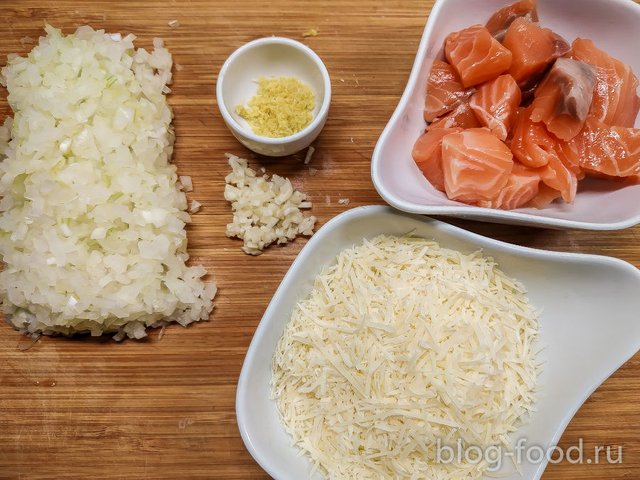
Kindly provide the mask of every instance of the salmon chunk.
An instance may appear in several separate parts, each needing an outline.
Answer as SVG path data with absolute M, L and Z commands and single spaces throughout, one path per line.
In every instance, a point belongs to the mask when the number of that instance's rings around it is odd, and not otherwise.
M 445 190 L 443 169 L 442 166 L 442 138 L 450 134 L 462 131 L 458 128 L 442 128 L 427 131 L 419 138 L 414 145 L 412 152 L 412 156 L 416 164 L 428 181 L 438 190 L 444 192 Z
M 469 128 L 477 128 L 482 126 L 468 102 L 464 102 L 443 117 L 436 120 L 428 126 L 429 129 L 444 128 L 454 128 L 458 127 L 466 129 Z
M 507 184 L 503 188 L 495 199 L 488 201 L 482 201 L 478 202 L 478 206 L 489 208 L 503 209 L 508 210 L 522 207 L 538 195 L 541 178 L 537 171 L 524 166 L 518 163 L 514 163 L 513 169 L 508 178 Z
M 568 141 L 577 135 L 583 128 L 592 103 L 595 81 L 595 68 L 585 62 L 564 58 L 557 60 L 547 76 L 535 91 L 535 97 L 531 107 L 531 121 L 536 122 L 544 122 L 548 130 L 560 139 Z
M 500 139 L 504 141 L 506 140 L 521 100 L 521 91 L 517 84 L 511 75 L 506 74 L 500 76 L 494 80 L 481 85 L 475 94 L 471 97 L 470 104 L 471 108 L 482 125 L 487 127 Z
M 458 75 L 451 65 L 441 60 L 435 60 L 428 79 L 425 102 L 424 117 L 427 122 L 431 122 L 454 109 L 458 106 L 463 99 L 467 99 L 473 92 L 463 87 Z
M 498 41 L 502 41 L 508 28 L 518 18 L 523 18 L 532 22 L 538 22 L 537 4 L 536 0 L 522 0 L 502 8 L 494 13 L 485 26 L 489 31 Z
M 445 39 L 445 56 L 461 78 L 463 86 L 466 88 L 480 84 L 493 79 L 510 69 L 512 53 L 493 37 L 486 28 L 480 25 L 475 25 L 451 34 Z
M 513 155 L 507 146 L 487 129 L 479 129 L 475 128 L 447 135 L 442 139 L 442 164 L 444 175 L 445 192 L 450 199 L 474 204 L 481 201 L 489 201 L 495 199 L 506 185 L 513 167 Z
M 611 177 L 631 177 L 640 174 L 640 129 L 615 126 L 611 127 L 594 117 L 589 117 L 584 128 L 580 133 L 571 143 L 574 154 L 581 168 L 591 175 L 603 175 Z
M 584 39 L 577 39 L 573 42 L 571 57 L 589 64 L 595 68 L 596 79 L 592 106 L 589 113 L 597 119 L 610 126 L 629 127 L 634 127 L 640 108 L 640 99 L 637 93 L 639 81 L 629 66 L 614 58 L 596 47 L 592 40 Z
M 503 44 L 512 54 L 512 61 L 509 72 L 523 89 L 527 89 L 541 78 L 548 67 L 558 58 L 566 54 L 570 49 L 570 45 L 561 37 L 550 30 L 542 27 L 523 18 L 516 18 L 505 33 Z

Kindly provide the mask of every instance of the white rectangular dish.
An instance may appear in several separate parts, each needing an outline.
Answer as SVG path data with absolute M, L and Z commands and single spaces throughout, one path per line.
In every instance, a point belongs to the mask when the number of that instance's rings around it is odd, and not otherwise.
M 448 34 L 474 24 L 485 23 L 494 11 L 512 2 L 508 0 L 486 0 L 478 3 L 465 0 L 438 0 L 430 13 L 408 83 L 398 106 L 378 141 L 372 157 L 371 173 L 373 182 L 378 192 L 387 203 L 403 211 L 431 215 L 447 215 L 484 221 L 556 228 L 572 228 L 602 230 L 614 230 L 626 228 L 640 223 L 640 185 L 624 185 L 606 180 L 587 179 L 581 183 L 574 204 L 554 203 L 543 209 L 524 208 L 508 211 L 469 206 L 449 199 L 426 180 L 413 161 L 411 153 L 414 144 L 425 128 L 423 113 L 427 79 L 434 59 L 441 57 L 444 40 Z M 640 75 L 640 55 L 636 52 L 640 41 L 640 5 L 630 0 L 537 0 L 541 24 L 571 41 L 578 37 L 590 38 L 600 48 L 631 66 L 636 75 Z M 640 128 L 640 118 L 635 126 Z
M 628 263 L 608 257 L 540 251 L 496 241 L 432 219 L 398 212 L 388 207 L 368 206 L 350 210 L 332 219 L 315 234 L 297 257 L 271 301 L 255 333 L 244 362 L 237 389 L 236 408 L 238 426 L 247 449 L 260 465 L 276 480 L 321 479 L 318 475 L 310 477 L 311 466 L 306 457 L 298 455 L 281 423 L 275 402 L 270 397 L 271 364 L 275 348 L 296 303 L 310 292 L 314 279 L 324 266 L 331 263 L 340 251 L 380 234 L 404 235 L 408 233 L 435 240 L 445 247 L 468 253 L 482 249 L 485 255 L 493 257 L 505 273 L 521 281 L 527 288 L 530 300 L 537 308 L 542 308 L 540 342 L 544 371 L 539 379 L 540 391 L 535 413 L 529 423 L 514 434 L 514 439 L 526 438 L 527 444 L 548 448 L 556 445 L 567 424 L 581 405 L 600 384 L 640 349 L 640 323 L 636 320 L 640 307 L 640 271 Z M 547 462 L 531 463 L 525 462 L 519 465 L 523 476 L 513 473 L 505 477 L 509 480 L 536 480 L 541 477 Z

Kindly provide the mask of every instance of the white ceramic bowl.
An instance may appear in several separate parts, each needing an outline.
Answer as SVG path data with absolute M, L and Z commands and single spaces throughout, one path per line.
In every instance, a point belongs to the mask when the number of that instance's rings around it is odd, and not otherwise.
M 381 136 L 374 151 L 371 168 L 373 183 L 380 194 L 390 205 L 407 212 L 434 215 L 446 215 L 495 222 L 561 228 L 575 228 L 601 230 L 621 229 L 640 223 L 640 185 L 622 187 L 615 182 L 590 179 L 581 182 L 577 197 L 573 205 L 555 203 L 542 210 L 527 208 L 505 211 L 470 206 L 450 200 L 442 193 L 433 188 L 420 172 L 410 156 L 413 145 L 424 129 L 423 110 L 427 79 L 433 60 L 442 56 L 442 45 L 447 34 L 474 24 L 484 23 L 494 11 L 515 0 L 487 0 L 472 2 L 465 0 L 438 0 L 431 11 L 406 89 L 396 110 Z M 579 36 L 590 38 L 601 48 L 631 66 L 636 74 L 640 76 L 640 56 L 637 51 L 640 44 L 640 5 L 630 0 L 537 0 L 541 25 L 552 29 L 570 41 Z M 635 126 L 640 127 L 640 118 Z
M 608 257 L 540 251 L 516 246 L 483 237 L 432 219 L 398 212 L 388 207 L 370 206 L 352 209 L 332 219 L 315 234 L 297 257 L 271 301 L 254 335 L 239 378 L 236 401 L 237 422 L 246 447 L 259 464 L 276 480 L 301 480 L 310 478 L 310 464 L 305 456 L 299 457 L 280 421 L 275 402 L 269 398 L 272 358 L 277 343 L 296 303 L 311 291 L 314 279 L 324 265 L 331 263 L 340 251 L 382 233 L 400 235 L 410 233 L 435 240 L 443 246 L 468 253 L 483 249 L 485 255 L 494 257 L 504 272 L 524 282 L 533 305 L 542 308 L 540 343 L 544 348 L 539 357 L 544 363 L 544 371 L 540 378 L 540 393 L 532 420 L 513 436 L 527 439 L 527 446 L 551 447 L 556 444 L 566 426 L 585 399 L 609 376 L 640 349 L 640 323 L 636 320 L 640 307 L 640 271 L 628 263 Z M 505 478 L 511 480 L 532 480 L 540 478 L 547 462 L 535 464 L 525 462 L 520 465 L 522 476 L 513 473 Z
M 290 155 L 306 148 L 317 138 L 327 119 L 331 97 L 331 86 L 329 74 L 320 57 L 307 46 L 295 40 L 279 37 L 268 37 L 252 41 L 242 46 L 229 56 L 221 68 L 216 85 L 216 92 L 218 107 L 226 124 L 234 136 L 246 147 L 259 154 L 276 157 Z M 301 131 L 293 135 L 280 138 L 270 138 L 254 134 L 248 123 L 235 112 L 236 106 L 245 103 L 257 93 L 257 80 L 260 76 L 294 76 L 310 86 L 315 94 L 315 107 L 311 123 Z

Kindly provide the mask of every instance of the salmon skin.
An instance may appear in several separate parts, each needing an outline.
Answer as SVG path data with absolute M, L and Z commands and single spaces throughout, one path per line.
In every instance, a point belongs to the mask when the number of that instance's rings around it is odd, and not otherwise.
M 463 130 L 459 128 L 441 128 L 439 129 L 429 130 L 418 139 L 413 147 L 412 156 L 416 164 L 428 181 L 438 190 L 444 192 L 445 190 L 443 169 L 442 168 L 442 139 L 447 135 Z
M 595 67 L 596 80 L 592 105 L 589 114 L 610 126 L 633 127 L 640 109 L 640 99 L 637 94 L 638 80 L 629 66 L 612 57 L 605 52 L 597 48 L 591 40 L 578 38 L 573 42 L 572 47 L 571 57 L 589 64 Z
M 479 86 L 477 92 L 470 98 L 470 106 L 480 123 L 490 129 L 497 137 L 503 141 L 507 139 L 512 124 L 521 100 L 521 91 L 513 77 L 510 75 L 506 74 L 500 76 L 496 79 Z
M 464 88 L 458 75 L 450 64 L 440 60 L 435 60 L 431 69 L 427 84 L 424 114 L 424 117 L 427 122 L 431 122 L 454 109 L 460 104 L 462 100 L 469 98 L 473 91 Z
M 482 126 L 471 107 L 467 101 L 461 103 L 452 111 L 443 117 L 436 120 L 427 127 L 431 130 L 438 128 L 455 128 L 457 127 L 466 129 L 471 128 L 478 128 Z
M 503 44 L 512 54 L 512 62 L 509 72 L 523 90 L 527 90 L 537 83 L 544 74 L 547 68 L 557 59 L 570 51 L 570 45 L 561 37 L 550 30 L 521 17 L 515 19 L 509 27 L 504 37 Z
M 576 136 L 583 128 L 592 103 L 595 83 L 595 70 L 593 66 L 581 61 L 565 58 L 559 58 L 554 64 L 549 73 L 535 91 L 535 97 L 531 107 L 531 118 L 533 122 L 544 122 L 548 130 L 560 139 L 567 141 Z
M 512 154 L 508 147 L 487 129 L 481 128 L 476 128 L 446 135 L 442 140 L 442 162 L 445 190 L 448 198 L 472 204 L 482 201 L 493 200 L 506 185 L 513 167 Z
M 539 20 L 537 10 L 537 0 L 521 0 L 505 7 L 495 12 L 486 24 L 486 28 L 498 41 L 502 41 L 508 28 L 518 18 L 523 18 L 531 22 L 536 22 Z
M 486 28 L 480 25 L 475 25 L 453 33 L 446 38 L 444 49 L 446 58 L 460 76 L 462 84 L 465 88 L 471 87 L 493 79 L 510 69 L 512 53 L 499 43 L 489 32 Z

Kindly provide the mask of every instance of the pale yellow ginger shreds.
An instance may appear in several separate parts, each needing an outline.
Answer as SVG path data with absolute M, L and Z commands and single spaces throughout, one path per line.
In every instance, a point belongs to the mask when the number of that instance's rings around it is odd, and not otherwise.
M 311 294 L 297 305 L 274 354 L 272 392 L 286 429 L 296 444 L 327 479 L 478 479 L 488 470 L 488 463 L 436 464 L 436 443 L 454 445 L 459 438 L 465 446 L 509 446 L 509 435 L 521 425 L 533 408 L 538 370 L 534 351 L 538 330 L 537 311 L 530 305 L 522 285 L 498 269 L 495 263 L 478 252 L 467 255 L 422 238 L 381 236 L 339 253 L 336 262 L 317 277 Z
M 248 101 L 246 106 L 240 104 L 236 108 L 236 112 L 249 123 L 254 133 L 266 137 L 279 138 L 292 135 L 302 130 L 312 121 L 315 104 L 315 96 L 311 87 L 294 77 L 277 77 L 273 78 L 261 77 L 257 80 L 258 86 L 257 94 Z

